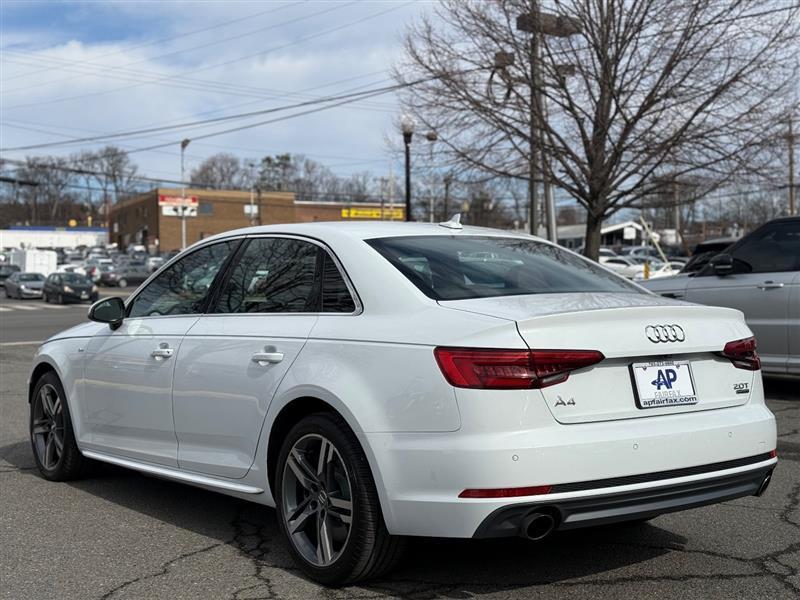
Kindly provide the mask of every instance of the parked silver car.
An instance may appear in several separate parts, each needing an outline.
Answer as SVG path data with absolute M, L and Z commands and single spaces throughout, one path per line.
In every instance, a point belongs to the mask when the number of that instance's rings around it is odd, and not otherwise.
M 769 222 L 741 239 L 725 251 L 713 257 L 706 266 L 696 273 L 683 274 L 642 282 L 645 287 L 664 296 L 707 305 L 725 306 L 741 310 L 756 337 L 764 371 L 783 374 L 800 374 L 800 217 L 788 217 Z

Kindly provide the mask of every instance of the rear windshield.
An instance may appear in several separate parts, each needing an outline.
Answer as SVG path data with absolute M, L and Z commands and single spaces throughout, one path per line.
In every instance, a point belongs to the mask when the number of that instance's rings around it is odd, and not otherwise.
M 421 236 L 415 237 L 380 238 L 366 241 L 427 295 L 435 300 L 455 300 L 499 296 L 551 293 L 580 292 L 619 292 L 642 293 L 638 288 L 590 261 L 557 247 L 528 239 L 473 236 Z

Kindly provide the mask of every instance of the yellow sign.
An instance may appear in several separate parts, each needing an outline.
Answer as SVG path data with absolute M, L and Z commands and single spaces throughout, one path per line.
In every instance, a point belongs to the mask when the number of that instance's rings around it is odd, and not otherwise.
M 403 220 L 403 208 L 396 208 L 392 209 L 388 208 L 372 207 L 368 208 L 364 207 L 341 208 L 341 217 L 347 219 L 382 219 L 387 220 L 391 219 L 398 220 Z
M 68 222 L 69 227 L 76 227 L 77 225 L 77 221 L 74 219 L 70 219 Z

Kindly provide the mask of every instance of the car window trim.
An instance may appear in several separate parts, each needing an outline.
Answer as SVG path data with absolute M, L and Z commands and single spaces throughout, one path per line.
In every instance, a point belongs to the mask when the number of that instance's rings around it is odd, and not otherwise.
M 196 317 L 205 314 L 208 299 L 213 293 L 214 287 L 218 280 L 220 274 L 227 270 L 231 258 L 239 249 L 246 236 L 240 234 L 222 238 L 215 238 L 207 243 L 201 244 L 191 248 L 191 251 L 186 251 L 179 253 L 146 278 L 133 293 L 125 301 L 125 319 L 129 318 L 130 311 L 136 299 L 160 272 L 169 268 L 174 264 L 196 252 L 219 243 L 230 242 L 237 242 L 235 247 L 226 258 L 217 274 L 212 281 L 203 303 L 202 310 L 196 313 L 185 314 L 181 315 L 149 315 L 138 317 L 135 319 L 168 318 L 195 316 Z
M 341 316 L 357 316 L 363 313 L 363 304 L 349 276 L 340 260 L 328 245 L 321 240 L 313 237 L 294 234 L 271 233 L 254 233 L 246 236 L 248 242 L 253 239 L 268 238 L 294 239 L 316 245 L 328 254 L 333 260 L 354 302 L 355 310 L 351 312 L 281 312 L 261 313 L 257 312 L 247 313 L 216 313 L 208 312 L 213 303 L 209 303 L 205 308 L 204 316 L 213 317 L 223 317 L 238 316 L 242 317 L 275 316 L 307 316 L 311 315 L 320 316 L 328 315 Z M 214 303 L 218 300 L 218 295 L 227 283 L 228 278 L 226 278 L 215 295 Z M 242 253 L 248 244 L 240 244 L 239 248 Z M 232 264 L 232 260 L 227 266 L 226 274 Z M 322 288 L 320 284 L 320 307 L 321 303 Z

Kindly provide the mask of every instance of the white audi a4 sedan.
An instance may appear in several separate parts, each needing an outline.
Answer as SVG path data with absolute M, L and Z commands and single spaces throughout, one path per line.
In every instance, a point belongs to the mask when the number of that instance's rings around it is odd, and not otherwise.
M 89 321 L 48 339 L 37 351 L 29 384 L 31 442 L 42 476 L 56 482 L 79 477 L 90 460 L 104 461 L 274 507 L 291 554 L 308 577 L 332 586 L 385 574 L 399 558 L 406 536 L 473 538 L 519 536 L 540 540 L 554 531 L 625 521 L 642 521 L 667 513 L 765 492 L 777 460 L 775 419 L 766 407 L 755 341 L 739 310 L 689 304 L 660 297 L 563 248 L 523 234 L 460 226 L 456 220 L 441 224 L 366 222 L 294 224 L 241 229 L 200 241 L 160 268 L 125 301 L 108 297 L 91 306 Z

